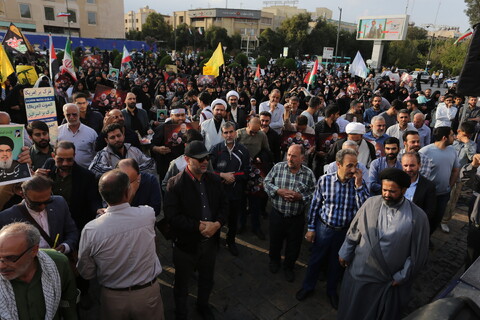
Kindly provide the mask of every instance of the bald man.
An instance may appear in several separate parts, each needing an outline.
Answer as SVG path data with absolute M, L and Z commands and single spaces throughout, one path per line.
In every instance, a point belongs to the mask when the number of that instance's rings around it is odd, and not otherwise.
M 252 159 L 257 162 L 262 163 L 268 163 L 272 161 L 272 155 L 269 147 L 267 135 L 261 130 L 261 123 L 259 117 L 252 117 L 249 121 L 246 128 L 242 128 L 237 130 L 237 141 L 242 144 L 247 148 Z
M 125 100 L 126 106 L 121 112 L 123 113 L 125 123 L 125 127 L 126 127 L 134 131 L 138 131 L 142 137 L 148 134 L 153 134 L 153 132 L 150 128 L 148 115 L 146 110 L 141 109 L 137 107 L 137 98 L 135 94 L 131 92 L 128 92 Z
M 124 128 L 123 132 L 125 137 L 125 143 L 129 143 L 133 146 L 140 148 L 141 146 L 138 136 L 134 131 L 130 129 L 125 126 L 125 119 L 123 113 L 117 109 L 113 109 L 106 113 L 103 123 L 104 128 L 105 127 L 112 123 L 117 123 L 121 124 Z M 106 137 L 104 133 L 100 133 L 96 141 L 95 148 L 97 152 L 101 150 L 107 146 L 105 139 Z

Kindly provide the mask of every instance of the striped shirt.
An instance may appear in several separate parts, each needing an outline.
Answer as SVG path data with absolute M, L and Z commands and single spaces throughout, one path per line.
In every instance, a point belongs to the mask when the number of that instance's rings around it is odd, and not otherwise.
M 264 183 L 264 188 L 271 199 L 272 205 L 275 209 L 284 214 L 285 217 L 288 217 L 302 214 L 304 209 L 311 201 L 315 187 L 315 178 L 311 169 L 302 164 L 300 170 L 296 173 L 291 172 L 286 161 L 278 163 L 273 167 L 265 178 Z M 302 200 L 300 201 L 290 202 L 286 201 L 276 193 L 278 189 L 286 189 L 296 191 L 302 195 Z
M 335 227 L 347 227 L 359 209 L 369 196 L 365 181 L 363 179 L 361 188 L 355 188 L 355 178 L 350 179 L 343 183 L 339 180 L 337 173 L 333 173 L 324 175 L 319 179 L 315 191 L 308 216 L 308 231 L 315 231 L 316 225 L 320 219 L 329 225 Z

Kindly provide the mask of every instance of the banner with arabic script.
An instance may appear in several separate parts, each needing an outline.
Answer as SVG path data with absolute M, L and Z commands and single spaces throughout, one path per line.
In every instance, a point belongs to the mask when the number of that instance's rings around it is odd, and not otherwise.
M 50 87 L 42 87 L 40 88 L 28 88 L 24 89 L 24 95 L 26 111 L 28 123 L 37 120 L 43 121 L 48 125 L 49 129 L 51 144 L 56 144 L 58 133 L 58 126 L 55 102 L 54 93 L 54 89 Z

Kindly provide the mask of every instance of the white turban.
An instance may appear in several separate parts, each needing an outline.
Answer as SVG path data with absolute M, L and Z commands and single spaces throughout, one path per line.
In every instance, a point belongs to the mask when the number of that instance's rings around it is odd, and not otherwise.
M 227 108 L 227 103 L 222 99 L 215 99 L 211 104 L 211 108 L 214 109 L 216 105 L 221 104 L 226 108 Z
M 352 122 L 346 125 L 346 133 L 349 134 L 359 134 L 364 135 L 365 133 L 365 128 L 364 124 L 357 122 Z
M 226 96 L 227 102 L 230 96 L 236 96 L 238 100 L 239 98 L 239 94 L 234 90 L 232 90 L 228 92 Z

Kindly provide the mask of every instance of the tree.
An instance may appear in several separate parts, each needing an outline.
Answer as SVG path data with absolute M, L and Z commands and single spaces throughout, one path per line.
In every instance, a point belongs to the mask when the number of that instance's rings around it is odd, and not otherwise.
M 273 57 L 279 57 L 285 42 L 283 37 L 278 33 L 267 27 L 260 35 L 259 39 L 260 45 L 257 51 L 261 55 L 265 56 L 269 59 Z
M 189 30 L 190 30 L 188 25 L 184 23 L 181 24 L 176 27 L 176 47 L 178 51 L 181 51 L 188 46 L 193 46 L 193 36 L 194 38 L 193 31 L 191 35 Z M 175 47 L 174 40 L 175 42 L 175 37 L 173 31 L 170 43 L 170 47 L 174 48 Z
M 205 33 L 205 40 L 209 48 L 214 49 L 218 48 L 217 47 L 219 42 L 221 42 L 223 47 L 224 46 L 229 47 L 229 49 L 231 44 L 231 40 L 228 34 L 227 29 L 221 27 L 215 26 L 211 26 Z
M 172 64 L 173 62 L 170 56 L 171 55 L 167 55 L 165 56 L 160 60 L 159 65 L 161 67 L 163 67 L 168 64 Z
M 256 65 L 261 65 L 259 66 L 263 69 L 267 66 L 268 62 L 266 58 L 266 57 L 263 56 L 259 56 L 256 60 Z
M 287 68 L 288 70 L 292 71 L 297 69 L 297 64 L 295 60 L 296 59 L 291 58 L 287 58 L 283 63 L 283 67 Z
M 248 57 L 244 54 L 242 53 L 238 53 L 235 58 L 235 62 L 239 64 L 244 68 L 248 66 L 249 60 L 248 62 Z
M 231 36 L 231 49 L 234 49 L 239 50 L 241 47 L 241 43 L 242 39 L 240 34 L 236 33 L 235 34 Z
M 148 15 L 146 20 L 142 27 L 142 32 L 145 37 L 148 36 L 155 38 L 157 40 L 167 41 L 170 39 L 172 30 L 171 26 L 165 21 L 162 15 L 158 13 L 153 12 Z
M 478 0 L 464 0 L 466 4 L 467 8 L 465 12 L 469 19 L 470 25 L 474 25 L 478 23 L 480 23 L 480 1 Z
M 125 35 L 126 39 L 131 40 L 135 40 L 139 41 L 144 39 L 144 37 L 142 31 L 133 30 L 129 30 Z
M 299 55 L 304 52 L 304 47 L 307 40 L 308 35 L 309 31 L 309 22 L 311 22 L 311 18 L 310 14 L 306 13 L 302 13 L 294 16 L 283 21 L 281 25 L 278 30 L 279 34 L 283 36 L 290 49 L 290 53 L 295 53 L 293 54 Z
M 427 40 L 428 32 L 427 30 L 414 26 L 408 26 L 407 33 L 407 39 L 414 40 Z

